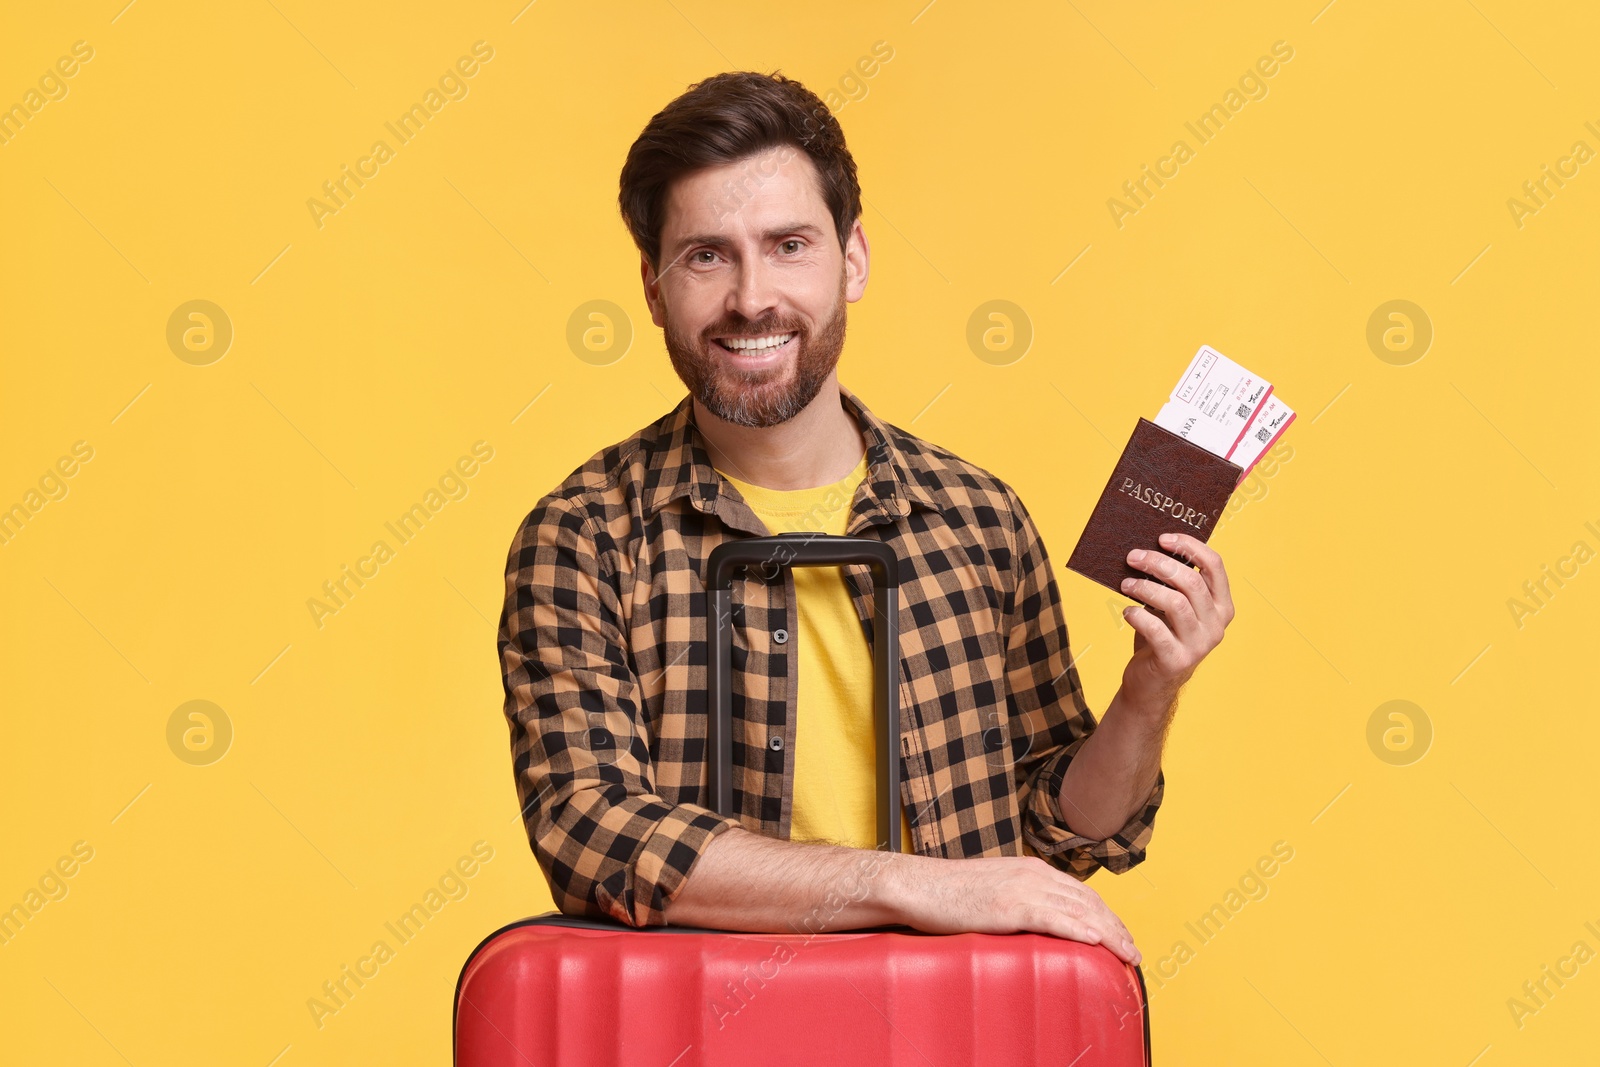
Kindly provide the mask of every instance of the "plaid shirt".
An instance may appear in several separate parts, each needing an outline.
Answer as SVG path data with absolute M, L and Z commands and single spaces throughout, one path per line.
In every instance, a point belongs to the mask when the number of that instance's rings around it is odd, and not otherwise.
M 730 483 L 714 470 L 687 396 L 670 414 L 589 459 L 534 506 L 510 543 L 498 640 L 516 785 L 530 842 L 560 911 L 644 926 L 665 924 L 664 910 L 714 836 L 735 826 L 781 839 L 789 838 L 797 699 L 793 664 L 797 619 L 792 570 L 750 568 L 732 589 L 734 818 L 710 810 L 705 780 L 707 595 L 704 578 L 708 555 L 723 540 L 770 533 Z M 1040 534 L 1014 491 L 997 477 L 872 415 L 843 385 L 840 396 L 866 438 L 869 469 L 852 502 L 847 535 L 878 538 L 894 546 L 900 561 L 900 678 L 902 797 L 918 854 L 950 858 L 1038 855 L 1082 880 L 1101 866 L 1122 873 L 1143 859 L 1164 787 L 1164 774 L 1128 825 L 1103 842 L 1073 834 L 1056 802 L 1066 766 L 1096 725 L 1073 664 L 1058 593 Z M 872 582 L 866 564 L 843 568 L 866 640 L 871 638 Z

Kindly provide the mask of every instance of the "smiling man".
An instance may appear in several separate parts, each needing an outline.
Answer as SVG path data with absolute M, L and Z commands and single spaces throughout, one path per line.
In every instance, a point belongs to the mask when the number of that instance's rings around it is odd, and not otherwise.
M 1105 945 L 1127 961 L 1140 959 L 1127 929 L 1084 880 L 1100 867 L 1122 873 L 1143 859 L 1164 787 L 1159 758 L 1178 693 L 1235 614 L 1217 552 L 1188 536 L 1129 558 L 1148 574 L 1128 591 L 1157 608 L 1128 615 L 1136 636 L 1120 687 L 1098 722 L 1085 703 L 1044 541 L 1017 495 L 1002 479 L 876 417 L 837 377 L 849 304 L 864 296 L 870 263 L 855 167 L 837 122 L 816 95 L 781 75 L 723 73 L 693 86 L 654 117 L 632 146 L 621 174 L 620 211 L 640 252 L 644 295 L 687 394 L 672 412 L 593 456 L 535 505 L 510 545 L 499 645 L 516 783 L 532 847 L 561 911 L 642 926 L 676 924 L 758 932 L 903 923 L 929 932 L 1038 932 Z M 893 546 L 900 560 L 902 853 L 864 852 L 875 847 L 870 587 L 864 566 L 787 568 L 746 575 L 734 585 L 734 816 L 711 811 L 706 790 L 706 560 L 720 542 L 793 530 L 876 538 Z

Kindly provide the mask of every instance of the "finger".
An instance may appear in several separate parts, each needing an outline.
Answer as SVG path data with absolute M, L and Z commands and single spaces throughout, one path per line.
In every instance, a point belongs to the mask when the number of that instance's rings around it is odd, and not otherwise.
M 1096 904 L 1101 904 L 1101 910 L 1086 906 L 1088 902 L 1054 893 L 1049 896 L 1054 906 L 1049 911 L 1057 916 L 1050 933 L 1063 932 L 1057 935 L 1094 945 L 1102 945 L 1129 963 L 1138 963 L 1141 954 L 1133 941 L 1133 937 L 1117 918 L 1096 898 Z
M 1081 901 L 1090 907 L 1107 915 L 1112 914 L 1107 904 L 1096 890 L 1065 871 L 1051 866 L 1047 871 L 1053 881 L 1046 891 L 1063 895 Z
M 1226 617 L 1231 618 L 1233 609 L 1230 584 L 1222 558 L 1216 550 L 1191 535 L 1181 533 L 1163 534 L 1160 541 L 1166 550 L 1199 567 L 1199 572 L 1209 589 L 1213 598 Z
M 1109 916 L 1109 924 L 1106 928 L 1107 934 L 1103 938 L 1102 943 L 1112 948 L 1121 959 L 1135 964 L 1139 963 L 1142 956 L 1134 941 L 1132 934 L 1114 914 Z
M 1126 926 L 1113 912 L 1109 917 L 1113 924 L 1111 928 L 1117 937 L 1126 942 L 1128 946 L 1132 948 L 1134 953 L 1138 952 L 1133 940 L 1133 936 Z
M 1075 912 L 1065 898 L 1046 895 L 1030 905 L 1020 908 L 1017 914 L 1016 925 L 1020 931 L 1045 933 L 1089 944 L 1100 944 L 1103 938 L 1100 927 L 1088 919 L 1082 910 Z
M 1122 921 L 1103 899 L 1092 889 L 1078 882 L 1077 891 L 1090 902 L 1096 914 L 1100 917 L 1102 929 L 1110 934 L 1113 938 L 1125 940 L 1131 945 L 1133 940 L 1131 933 Z
M 1139 954 L 1131 935 L 1121 923 L 1097 897 L 1092 903 L 1100 907 L 1087 906 L 1091 902 L 1053 892 L 1049 896 L 1058 912 L 1065 912 L 1065 921 L 1081 925 L 1093 933 L 1095 939 L 1089 943 L 1100 943 L 1128 962 L 1137 962 L 1136 958 Z M 1076 936 L 1075 940 L 1086 940 Z
M 1046 908 L 1041 914 L 1042 921 L 1031 931 L 1049 935 L 1090 945 L 1103 945 L 1121 958 L 1127 959 L 1122 950 L 1113 943 L 1107 943 L 1098 929 L 1091 925 L 1065 916 Z
M 1217 611 L 1212 595 L 1202 576 L 1190 567 L 1170 557 L 1165 552 L 1133 550 L 1128 557 L 1128 565 L 1155 575 L 1159 582 L 1148 579 L 1134 579 L 1146 585 L 1133 585 L 1127 590 L 1148 591 L 1152 598 L 1161 595 L 1162 584 L 1177 593 L 1177 597 L 1166 597 L 1156 605 L 1176 618 L 1179 627 L 1187 637 L 1189 627 L 1185 617 L 1192 617 L 1197 623 L 1215 618 Z
M 1169 615 L 1181 603 L 1187 603 L 1187 598 L 1180 592 L 1151 579 L 1135 577 L 1124 578 L 1120 585 L 1120 590 L 1124 595 L 1140 600 L 1145 606 Z
M 1198 643 L 1206 627 L 1196 615 L 1193 605 L 1182 593 L 1147 579 L 1125 580 L 1124 594 L 1139 601 L 1139 605 L 1167 627 L 1180 644 Z M 1220 620 L 1211 625 L 1221 628 Z M 1125 610 L 1124 617 L 1129 617 Z
M 1184 654 L 1183 646 L 1165 622 L 1146 607 L 1136 605 L 1132 610 L 1125 612 L 1124 617 L 1128 624 L 1151 645 L 1158 661 L 1164 664 L 1178 663 Z
M 1093 887 L 1086 884 L 1059 868 L 1049 867 L 1046 872 L 1053 882 L 1047 891 L 1067 896 L 1081 902 L 1095 913 L 1103 917 L 1112 929 L 1131 942 L 1133 937 L 1125 925 Z
M 1153 574 L 1163 582 L 1185 593 L 1192 599 L 1199 597 L 1210 599 L 1210 591 L 1202 575 L 1184 561 L 1175 558 L 1166 551 L 1136 549 L 1130 550 L 1127 560 L 1130 566 Z

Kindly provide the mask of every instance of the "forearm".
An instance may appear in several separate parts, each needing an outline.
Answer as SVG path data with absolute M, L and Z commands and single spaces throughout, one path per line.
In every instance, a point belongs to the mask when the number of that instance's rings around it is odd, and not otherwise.
M 1067 766 L 1058 800 L 1060 810 L 1071 831 L 1100 841 L 1119 831 L 1135 815 L 1156 785 L 1167 727 L 1171 721 L 1175 698 L 1158 707 L 1142 707 L 1133 703 L 1120 687 L 1097 726 Z
M 890 867 L 923 857 L 815 843 L 798 843 L 770 838 L 741 829 L 731 829 L 716 836 L 698 859 L 675 897 L 665 904 L 668 924 L 740 931 L 817 933 L 904 922 L 890 886 Z

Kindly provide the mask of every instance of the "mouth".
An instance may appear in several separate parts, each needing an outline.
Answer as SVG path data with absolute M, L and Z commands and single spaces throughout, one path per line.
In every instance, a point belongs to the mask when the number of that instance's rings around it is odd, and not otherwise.
M 763 366 L 777 361 L 788 354 L 797 343 L 798 332 L 784 332 L 754 336 L 731 336 L 712 340 L 713 345 L 742 366 Z

